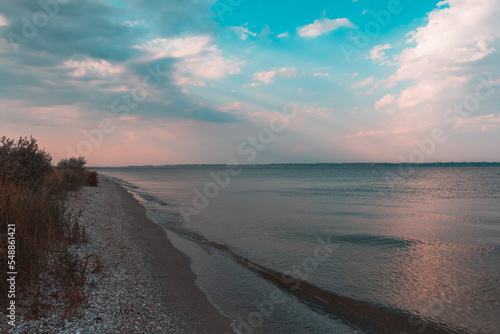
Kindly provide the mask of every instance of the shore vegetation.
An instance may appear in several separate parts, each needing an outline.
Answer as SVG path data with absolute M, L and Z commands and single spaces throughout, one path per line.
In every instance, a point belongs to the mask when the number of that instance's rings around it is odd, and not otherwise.
M 84 168 L 87 160 L 83 157 L 74 157 L 62 160 L 54 166 L 51 155 L 39 147 L 35 138 L 22 137 L 17 140 L 9 139 L 4 136 L 0 138 L 0 240 L 0 294 L 6 297 L 10 288 L 7 279 L 7 272 L 16 271 L 16 296 L 26 293 L 36 299 L 36 291 L 40 289 L 45 274 L 51 275 L 59 282 L 63 298 L 67 299 L 67 316 L 76 310 L 77 304 L 86 298 L 82 294 L 87 269 L 91 270 L 89 262 L 99 263 L 99 259 L 88 257 L 81 259 L 72 252 L 72 245 L 86 242 L 86 233 L 84 228 L 78 224 L 78 214 L 67 209 L 65 201 L 69 192 L 76 191 L 83 186 L 98 186 L 97 173 Z M 10 234 L 14 235 L 15 252 L 9 252 L 7 239 Z M 30 310 L 36 314 L 40 310 Z M 32 305 L 40 304 L 33 301 Z

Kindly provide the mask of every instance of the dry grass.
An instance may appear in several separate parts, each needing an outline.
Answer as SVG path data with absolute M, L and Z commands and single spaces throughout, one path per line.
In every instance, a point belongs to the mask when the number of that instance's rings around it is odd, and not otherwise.
M 56 267 L 57 269 L 55 275 L 64 291 L 64 298 L 67 300 L 68 306 L 64 315 L 66 317 L 73 315 L 77 309 L 78 305 L 87 299 L 86 298 L 84 291 L 87 275 L 87 268 L 89 260 L 89 256 L 82 260 L 68 249 L 64 249 L 58 256 L 56 260 Z
M 18 288 L 30 291 L 35 295 L 40 286 L 38 280 L 40 272 L 49 272 L 48 266 L 49 258 L 55 258 L 59 268 L 56 274 L 68 304 L 67 316 L 73 314 L 78 304 L 85 299 L 83 293 L 88 271 L 89 260 L 96 264 L 94 270 L 101 271 L 100 262 L 95 254 L 87 257 L 82 260 L 69 251 L 71 245 L 86 242 L 86 233 L 84 227 L 79 225 L 75 215 L 67 211 L 64 202 L 68 191 L 74 191 L 84 185 L 97 186 L 97 173 L 89 171 L 83 168 L 76 169 L 66 168 L 42 168 L 38 171 L 34 171 L 30 168 L 31 183 L 20 171 L 11 173 L 0 166 L 0 242 L 0 295 L 7 295 L 7 241 L 7 230 L 8 224 L 15 224 L 16 254 L 15 262 L 16 266 Z M 0 147 L 1 159 L 4 163 L 8 160 L 18 161 L 20 156 L 29 160 L 30 157 L 21 156 L 21 150 L 12 142 L 7 142 L 4 138 Z M 35 157 L 41 154 L 33 140 L 29 143 L 36 147 L 27 152 Z M 49 156 L 43 151 L 43 157 Z
M 1 222 L 0 233 L 6 233 L 8 224 L 15 224 L 16 252 L 16 267 L 19 274 L 19 284 L 31 287 L 37 273 L 42 269 L 48 253 L 53 250 L 55 246 L 62 242 L 67 234 L 70 224 L 65 214 L 65 209 L 62 202 L 53 198 L 49 193 L 49 189 L 45 188 L 39 191 L 32 191 L 28 187 L 20 185 L 0 183 L 0 218 Z M 5 281 L 7 269 L 0 272 L 1 279 L 0 292 L 5 294 L 6 288 Z M 7 261 L 2 257 L 0 265 L 4 266 Z

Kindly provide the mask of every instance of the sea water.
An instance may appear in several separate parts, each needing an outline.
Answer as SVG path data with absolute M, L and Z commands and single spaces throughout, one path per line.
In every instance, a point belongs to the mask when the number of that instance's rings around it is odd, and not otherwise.
M 376 165 L 289 165 L 246 166 L 237 170 L 221 166 L 180 166 L 111 168 L 99 169 L 100 173 L 111 177 L 135 195 L 148 210 L 148 217 L 166 229 L 173 244 L 191 257 L 199 285 L 218 309 L 233 320 L 233 327 L 241 333 L 368 333 L 372 322 L 391 322 L 394 314 L 407 319 L 412 332 L 425 332 L 427 322 L 443 332 L 498 333 L 500 308 L 500 173 L 499 167 L 410 167 Z M 295 293 L 262 273 L 262 269 L 281 274 L 293 284 L 309 284 L 318 289 L 318 293 L 307 295 Z M 349 314 L 338 313 L 324 306 L 322 295 L 345 300 Z M 367 305 L 385 316 L 377 320 L 355 310 L 358 305 Z

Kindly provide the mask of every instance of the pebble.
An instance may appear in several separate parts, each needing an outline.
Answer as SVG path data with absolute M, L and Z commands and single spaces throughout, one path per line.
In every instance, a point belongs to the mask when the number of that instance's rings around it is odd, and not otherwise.
M 52 297 L 61 294 L 54 278 L 42 273 L 43 284 L 42 299 L 51 307 L 38 319 L 31 319 L 26 315 L 18 315 L 16 321 L 19 326 L 9 329 L 9 333 L 74 333 L 83 334 L 106 333 L 196 333 L 177 311 L 162 302 L 160 285 L 153 279 L 148 261 L 132 240 L 128 230 L 130 217 L 126 216 L 121 208 L 119 197 L 111 180 L 99 176 L 99 187 L 85 187 L 76 192 L 69 194 L 67 204 L 69 209 L 76 214 L 82 208 L 82 214 L 78 219 L 80 224 L 86 228 L 88 242 L 83 244 L 71 246 L 71 250 L 82 259 L 94 253 L 99 257 L 102 268 L 101 273 L 89 273 L 85 290 L 86 300 L 79 308 L 77 314 L 68 319 L 62 318 L 66 307 L 64 299 Z

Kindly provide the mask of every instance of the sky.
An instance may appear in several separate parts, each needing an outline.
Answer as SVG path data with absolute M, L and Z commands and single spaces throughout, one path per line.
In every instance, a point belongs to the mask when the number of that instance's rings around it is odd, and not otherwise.
M 1 0 L 0 5 L 0 137 L 34 136 L 56 161 L 66 157 L 84 155 L 91 166 L 236 163 L 244 164 L 287 163 L 500 161 L 500 19 L 500 0 L 383 0 L 318 0 L 314 1 L 214 0 Z

